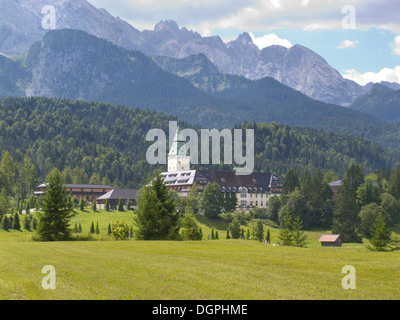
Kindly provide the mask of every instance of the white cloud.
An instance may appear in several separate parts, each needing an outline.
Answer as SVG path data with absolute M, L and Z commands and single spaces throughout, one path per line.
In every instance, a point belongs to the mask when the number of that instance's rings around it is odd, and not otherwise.
M 358 40 L 354 41 L 350 40 L 346 40 L 342 41 L 340 45 L 336 47 L 339 49 L 355 48 L 358 43 Z
M 271 34 L 265 35 L 262 37 L 255 37 L 253 33 L 249 33 L 252 39 L 254 44 L 261 50 L 267 47 L 275 45 L 284 46 L 282 47 L 291 48 L 293 45 L 288 40 L 279 38 L 276 34 Z
M 400 36 L 396 36 L 394 40 L 394 46 L 393 53 L 396 55 L 400 55 Z
M 379 83 L 383 81 L 398 83 L 400 84 L 400 66 L 396 66 L 394 69 L 386 68 L 382 69 L 376 73 L 373 72 L 361 73 L 354 69 L 346 70 L 343 76 L 346 79 L 352 80 L 363 86 L 371 82 L 375 83 Z

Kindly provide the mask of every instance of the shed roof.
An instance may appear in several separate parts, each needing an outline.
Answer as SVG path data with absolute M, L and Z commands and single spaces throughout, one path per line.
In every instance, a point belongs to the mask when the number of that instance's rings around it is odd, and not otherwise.
M 321 242 L 335 242 L 340 239 L 340 235 L 322 235 L 319 240 Z

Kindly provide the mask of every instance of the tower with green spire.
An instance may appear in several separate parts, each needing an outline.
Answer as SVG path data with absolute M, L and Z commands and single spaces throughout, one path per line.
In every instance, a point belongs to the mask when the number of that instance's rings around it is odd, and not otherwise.
M 178 127 L 177 131 L 174 138 L 168 157 L 168 172 L 173 172 L 186 171 L 190 170 L 190 156 L 189 151 L 186 145 L 186 141 L 181 134 L 180 128 Z

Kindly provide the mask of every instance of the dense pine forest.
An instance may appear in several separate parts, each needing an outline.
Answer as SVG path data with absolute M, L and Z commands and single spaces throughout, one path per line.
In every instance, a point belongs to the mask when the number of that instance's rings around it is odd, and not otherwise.
M 168 134 L 169 121 L 178 119 L 152 111 L 146 111 L 101 103 L 45 98 L 13 98 L 7 97 L 0 100 L 0 189 L 5 190 L 10 197 L 21 198 L 29 197 L 36 185 L 43 182 L 49 171 L 56 166 L 61 172 L 65 183 L 107 183 L 115 187 L 136 188 L 142 187 L 148 176 L 156 170 L 166 168 L 149 165 L 146 160 L 146 152 L 151 143 L 145 141 L 149 130 L 156 128 L 162 129 Z M 255 128 L 256 142 L 256 171 L 273 172 L 284 178 L 289 169 L 293 169 L 300 174 L 306 169 L 312 172 L 319 168 L 322 172 L 333 171 L 340 177 L 344 176 L 351 162 L 355 161 L 361 164 L 367 173 L 380 169 L 393 168 L 400 163 L 399 152 L 385 149 L 373 143 L 358 138 L 305 128 L 295 128 L 278 124 L 264 124 L 246 123 L 235 128 Z M 179 122 L 181 127 L 190 128 L 190 124 Z M 219 169 L 231 169 L 222 165 Z

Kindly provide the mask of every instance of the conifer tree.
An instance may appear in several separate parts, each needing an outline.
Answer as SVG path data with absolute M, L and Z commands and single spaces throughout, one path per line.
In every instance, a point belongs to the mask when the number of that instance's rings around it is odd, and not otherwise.
M 384 217 L 381 213 L 376 219 L 375 223 L 372 229 L 372 237 L 370 240 L 372 246 L 367 246 L 370 250 L 379 251 L 385 251 L 389 248 L 387 248 L 391 241 L 391 231 L 390 229 L 387 225 Z
M 26 215 L 24 219 L 24 223 L 23 223 L 25 231 L 26 230 L 31 231 L 31 227 L 32 217 L 31 215 Z
M 9 218 L 7 215 L 4 215 L 2 221 L 2 226 L 5 231 L 8 231 L 10 227 L 10 223 Z
M 292 246 L 294 242 L 293 227 L 293 219 L 289 211 L 286 207 L 282 219 L 282 228 L 279 233 L 279 237 L 278 237 L 281 242 L 282 245 L 288 246 Z
M 179 231 L 180 228 L 178 224 L 180 217 L 180 213 L 176 211 L 176 205 L 173 193 L 164 183 L 161 173 L 157 173 L 154 178 L 150 179 L 147 185 L 141 189 L 138 204 L 138 208 L 137 213 L 134 217 L 134 221 L 136 225 L 135 233 L 137 238 L 141 240 L 175 240 L 180 238 Z
M 47 178 L 48 184 L 47 192 L 44 195 L 42 201 L 42 212 L 37 214 L 39 220 L 34 240 L 41 241 L 64 241 L 72 239 L 72 233 L 70 227 L 70 221 L 74 215 L 72 202 L 69 201 L 69 197 L 61 180 L 61 175 L 58 169 L 54 169 L 49 174 Z
M 261 221 L 257 221 L 255 233 L 255 235 L 260 243 L 261 242 L 262 242 L 264 238 L 264 229 L 263 225 Z
M 97 204 L 95 200 L 92 205 L 92 208 L 95 213 L 97 210 Z
M 12 228 L 15 230 L 21 230 L 21 226 L 20 222 L 19 215 L 17 212 L 14 216 L 14 219 Z
M 105 208 L 106 212 L 109 212 L 110 211 L 110 207 L 109 198 L 107 198 L 105 204 Z
M 269 244 L 271 242 L 271 238 L 270 231 L 268 228 L 266 238 L 266 242 Z
M 293 237 L 293 242 L 294 246 L 299 247 L 305 247 L 307 244 L 307 237 L 304 232 L 303 230 L 303 226 L 302 222 L 299 217 L 296 217 L 293 221 L 292 227 Z
M 226 238 L 228 241 L 231 237 L 230 236 L 229 227 L 227 230 Z
M 361 221 L 359 217 L 360 206 L 357 202 L 357 191 L 359 187 L 363 182 L 364 179 L 362 166 L 360 165 L 352 163 L 348 170 L 342 186 L 339 189 L 337 198 L 335 202 L 335 206 L 332 232 L 335 234 L 340 234 L 343 241 L 346 242 L 361 242 L 362 240 L 358 233 Z
M 96 232 L 96 234 L 100 234 L 99 225 L 97 221 L 96 226 L 95 234 Z
M 96 233 L 95 232 L 94 222 L 92 222 L 90 229 L 90 233 L 92 234 Z
M 124 210 L 122 198 L 120 198 L 118 204 L 118 209 L 117 207 L 118 211 L 123 212 Z
M 81 197 L 80 204 L 80 211 L 84 211 L 85 209 L 85 200 L 82 198 Z

